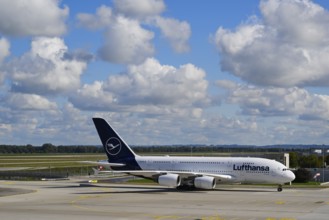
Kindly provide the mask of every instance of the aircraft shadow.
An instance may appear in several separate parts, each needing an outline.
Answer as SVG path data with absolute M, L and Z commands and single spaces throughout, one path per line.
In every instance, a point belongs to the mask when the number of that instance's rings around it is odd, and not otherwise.
M 52 186 L 44 186 L 44 188 L 75 188 L 90 187 L 108 189 L 121 189 L 123 190 L 113 191 L 107 191 L 91 192 L 75 193 L 78 194 L 100 194 L 109 193 L 113 194 L 128 193 L 168 193 L 172 192 L 179 193 L 204 193 L 213 191 L 220 192 L 240 192 L 244 193 L 257 192 L 272 192 L 275 190 L 273 189 L 268 189 L 240 188 L 234 188 L 236 187 L 228 188 L 217 188 L 209 190 L 205 189 L 178 189 L 180 190 L 173 188 L 165 188 L 154 186 L 147 186 L 135 185 L 137 186 L 129 185 L 112 185 L 108 186 L 91 184 L 85 183 L 81 183 L 78 185 L 74 185 Z
M 157 190 L 171 192 L 190 193 L 198 193 L 203 192 L 203 193 L 207 192 L 216 191 L 220 192 L 221 191 L 226 192 L 224 191 L 231 192 L 273 192 L 274 188 L 273 189 L 267 188 L 269 189 L 263 188 L 256 188 L 258 189 L 252 188 L 234 188 L 236 187 L 229 188 L 225 188 L 205 189 L 200 189 L 196 188 L 190 189 L 178 189 L 180 190 L 173 188 L 162 188 L 155 186 L 143 186 L 139 185 L 133 186 L 131 185 L 127 186 L 123 185 L 117 186 L 102 186 L 92 185 L 93 187 L 110 188 L 120 189 L 124 188 L 129 189 L 143 189 L 148 190 L 146 189 L 153 190 Z
M 107 187 L 105 188 L 114 189 L 126 189 L 128 190 L 110 191 L 89 192 L 75 193 L 78 194 L 107 194 L 105 193 L 112 194 L 154 194 L 173 193 L 171 192 L 178 193 L 190 193 L 188 194 L 195 193 L 204 193 L 213 191 L 218 192 L 235 192 L 244 193 L 265 192 L 273 192 L 273 190 L 265 190 L 245 189 L 223 189 L 203 190 L 204 189 L 185 190 L 169 189 L 171 188 L 166 189 L 162 188 L 136 187 Z
M 221 191 L 226 192 L 224 191 L 231 192 L 243 192 L 247 193 L 252 192 L 273 192 L 273 189 L 250 189 L 246 188 L 242 189 L 238 188 L 233 188 L 225 189 L 217 188 L 212 190 L 217 191 Z
M 113 194 L 119 194 L 128 193 L 126 194 L 133 193 L 144 193 L 142 194 L 149 193 L 151 194 L 156 193 L 168 193 L 172 192 L 179 193 L 203 193 L 209 191 L 209 190 L 196 189 L 190 190 L 178 190 L 174 188 L 164 188 L 148 186 L 147 187 L 141 186 L 123 186 L 125 185 L 119 186 L 101 186 L 93 185 L 93 187 L 105 188 L 112 189 L 124 189 L 122 190 L 116 191 L 112 191 L 104 192 L 106 191 L 96 192 L 92 192 L 76 193 L 79 194 L 102 194 L 106 193 Z

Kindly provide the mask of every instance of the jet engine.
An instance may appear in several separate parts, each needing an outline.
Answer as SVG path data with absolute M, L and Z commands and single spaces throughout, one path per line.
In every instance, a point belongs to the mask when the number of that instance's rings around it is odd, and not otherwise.
M 196 188 L 207 189 L 214 189 L 216 185 L 216 181 L 214 177 L 204 176 L 200 177 L 196 177 L 194 180 L 194 185 Z
M 179 175 L 175 174 L 164 174 L 166 175 L 162 175 L 158 177 L 158 182 L 161 186 L 162 185 L 170 187 L 174 187 L 172 188 L 179 186 L 181 183 L 181 179 Z

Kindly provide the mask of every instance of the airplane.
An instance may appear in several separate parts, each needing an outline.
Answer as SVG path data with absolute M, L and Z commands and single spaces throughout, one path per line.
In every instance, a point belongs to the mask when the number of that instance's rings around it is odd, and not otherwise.
M 270 159 L 250 157 L 209 157 L 165 156 L 138 156 L 110 125 L 102 118 L 93 118 L 93 121 L 103 146 L 108 159 L 107 161 L 93 162 L 112 170 L 99 171 L 96 173 L 123 173 L 152 180 L 163 186 L 180 189 L 214 189 L 217 183 L 265 183 L 278 184 L 277 191 L 281 192 L 283 184 L 293 181 L 295 177 L 294 173 L 281 163 Z

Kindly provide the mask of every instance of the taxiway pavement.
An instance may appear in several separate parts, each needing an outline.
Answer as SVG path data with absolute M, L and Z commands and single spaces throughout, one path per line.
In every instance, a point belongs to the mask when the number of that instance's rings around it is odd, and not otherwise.
M 225 220 L 243 220 L 247 219 L 260 220 L 307 220 L 312 219 L 327 220 L 329 215 L 329 189 L 285 189 L 281 192 L 277 192 L 276 188 L 260 187 L 226 186 L 218 185 L 217 189 L 209 191 L 179 191 L 158 186 L 149 186 L 118 184 L 105 184 L 85 185 L 81 186 L 79 181 L 67 180 L 63 181 L 32 181 L 28 182 L 20 181 L 0 181 L 0 219 L 49 220 L 76 220 L 121 219 L 143 219 L 166 220 L 184 219 Z

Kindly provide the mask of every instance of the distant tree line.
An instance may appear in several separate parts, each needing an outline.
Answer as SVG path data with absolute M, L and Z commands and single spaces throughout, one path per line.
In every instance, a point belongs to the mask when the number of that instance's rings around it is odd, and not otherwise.
M 320 168 L 327 165 L 328 167 L 329 163 L 329 155 L 325 155 L 324 159 L 322 154 L 313 154 L 305 155 L 295 152 L 291 152 L 289 153 L 290 163 L 290 167 L 295 168 Z
M 271 146 L 258 147 L 247 145 L 206 145 L 208 146 L 200 145 L 171 145 L 167 146 L 135 146 L 133 147 L 134 151 L 142 153 L 145 152 L 145 153 L 152 152 L 166 152 L 170 153 L 181 152 L 189 152 L 198 153 L 207 152 L 230 153 L 238 153 L 245 152 L 243 153 L 252 152 L 269 152 L 274 153 L 287 152 L 294 151 L 294 148 L 287 148 L 283 147 Z M 307 152 L 310 150 L 308 149 L 301 148 L 300 151 Z
M 132 146 L 133 150 L 138 153 L 178 153 L 176 152 L 185 153 L 191 153 L 189 152 L 198 153 L 208 152 L 229 153 L 254 152 L 274 152 L 272 153 L 286 152 L 289 150 L 276 147 L 266 148 L 246 146 L 227 145 L 215 146 L 191 145 L 175 145 L 173 146 Z M 0 145 L 0 154 L 30 153 L 104 153 L 103 147 L 97 146 L 87 146 L 83 145 L 71 146 L 56 146 L 50 143 L 46 143 L 41 146 L 34 146 L 30 144 L 26 145 Z
M 287 149 L 280 148 L 276 147 L 264 147 L 266 148 L 249 146 L 235 145 L 208 146 L 198 145 L 171 145 L 169 146 L 132 146 L 133 150 L 138 153 L 148 153 L 152 152 L 157 153 L 177 153 L 175 152 L 187 153 L 191 152 L 196 153 L 208 152 L 229 153 L 252 152 L 287 152 Z M 34 146 L 30 144 L 24 145 L 0 145 L 0 154 L 28 153 L 104 153 L 103 147 L 97 146 L 87 146 L 83 145 L 71 146 L 56 146 L 50 143 L 46 143 L 41 146 Z
M 24 146 L 8 145 L 0 145 L 0 154 L 19 154 L 26 153 L 24 154 L 39 153 L 103 153 L 104 151 L 102 147 L 92 146 L 57 146 L 53 145 L 50 143 L 46 143 L 41 146 L 33 146 L 29 144 Z
M 272 146 L 259 147 L 235 145 L 206 146 L 200 145 L 175 145 L 173 146 L 132 146 L 133 150 L 138 153 L 187 153 L 207 153 L 211 152 L 218 153 L 237 153 L 256 152 L 271 153 L 290 152 L 290 167 L 295 168 L 318 168 L 323 167 L 323 159 L 326 164 L 329 165 L 329 155 L 325 155 L 324 159 L 321 154 L 314 154 L 314 149 L 319 148 L 323 148 L 323 146 L 315 146 L 315 148 L 308 148 L 304 146 L 300 148 L 295 148 L 289 145 L 287 146 L 276 147 Z M 41 146 L 26 145 L 22 146 L 10 145 L 0 145 L 0 154 L 15 154 L 48 153 L 104 153 L 103 147 L 97 146 L 56 146 L 50 143 L 46 143 Z

